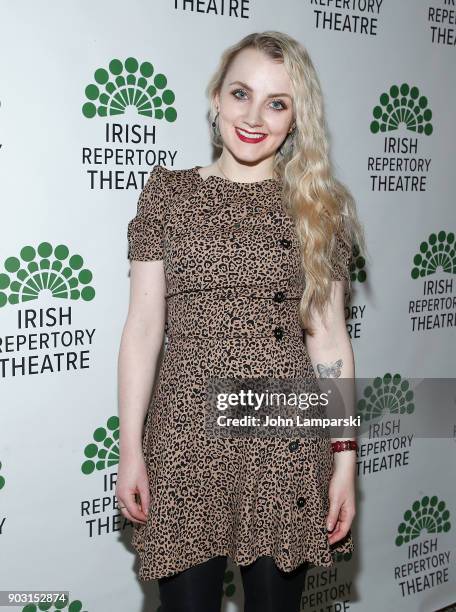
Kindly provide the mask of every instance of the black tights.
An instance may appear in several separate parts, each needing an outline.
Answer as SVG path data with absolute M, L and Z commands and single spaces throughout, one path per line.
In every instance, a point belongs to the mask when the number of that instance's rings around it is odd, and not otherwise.
M 308 567 L 308 562 L 304 563 L 291 572 L 284 572 L 277 568 L 273 558 L 268 556 L 262 556 L 248 566 L 240 566 L 244 592 L 244 612 L 299 612 L 301 596 Z M 162 612 L 220 612 L 221 607 L 223 579 L 227 561 L 227 556 L 217 556 L 205 562 L 189 568 L 178 573 L 158 580 Z

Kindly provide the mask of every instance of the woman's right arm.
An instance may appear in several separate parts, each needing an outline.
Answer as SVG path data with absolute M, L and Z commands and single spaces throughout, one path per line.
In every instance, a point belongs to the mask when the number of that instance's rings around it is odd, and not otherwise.
M 116 488 L 116 495 L 120 506 L 127 506 L 120 511 L 127 518 L 133 522 L 145 523 L 149 506 L 149 486 L 142 449 L 142 438 L 144 421 L 149 404 L 161 349 L 163 344 L 166 313 L 165 293 L 166 289 L 163 260 L 139 261 L 131 260 L 129 309 L 121 338 L 118 360 L 118 392 L 120 431 L 120 458 Z M 139 494 L 140 502 L 136 501 L 135 494 Z

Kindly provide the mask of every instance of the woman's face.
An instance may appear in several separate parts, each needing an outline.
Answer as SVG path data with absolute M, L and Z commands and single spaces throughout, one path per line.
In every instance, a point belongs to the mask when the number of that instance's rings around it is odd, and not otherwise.
M 237 160 L 254 164 L 274 155 L 287 136 L 293 121 L 293 114 L 291 82 L 283 64 L 274 62 L 263 52 L 248 47 L 237 54 L 227 73 L 219 95 L 215 95 L 216 106 L 219 110 L 218 123 L 224 145 Z

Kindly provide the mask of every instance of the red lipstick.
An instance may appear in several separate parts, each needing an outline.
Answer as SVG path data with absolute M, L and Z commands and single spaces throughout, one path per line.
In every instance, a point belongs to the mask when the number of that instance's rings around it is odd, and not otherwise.
M 249 132 L 245 130 L 242 132 L 237 128 L 234 129 L 239 139 L 244 142 L 254 144 L 261 142 L 267 137 L 267 134 L 263 134 L 258 132 Z M 247 134 L 252 134 L 252 136 L 248 138 Z

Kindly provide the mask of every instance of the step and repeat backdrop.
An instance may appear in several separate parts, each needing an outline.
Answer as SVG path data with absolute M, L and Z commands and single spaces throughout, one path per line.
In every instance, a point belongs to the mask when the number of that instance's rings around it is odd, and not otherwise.
M 456 8 L 451 0 L 174 0 L 25 1 L 16 3 L 1 1 L 0 163 L 1 225 L 0 260 L 0 360 L 1 382 L 0 467 L 0 591 L 69 591 L 67 600 L 45 605 L 16 599 L 12 609 L 26 611 L 63 609 L 92 612 L 160 611 L 157 583 L 137 580 L 138 560 L 130 544 L 131 526 L 119 512 L 114 497 L 118 463 L 117 355 L 129 299 L 129 262 L 127 258 L 127 222 L 135 215 L 138 196 L 155 164 L 182 169 L 213 162 L 205 88 L 223 50 L 251 31 L 283 30 L 302 42 L 310 52 L 324 89 L 335 173 L 354 192 L 370 252 L 362 259 L 354 248 L 352 270 L 354 297 L 345 315 L 355 354 L 359 411 L 366 424 L 357 460 L 358 507 L 353 530 L 356 550 L 331 568 L 310 568 L 302 598 L 302 612 L 402 610 L 432 612 L 456 601 L 456 486 L 456 395 L 451 383 L 455 373 L 456 271 L 455 165 L 456 144 Z M 243 594 L 239 568 L 229 559 L 223 587 L 223 611 L 242 611 Z

